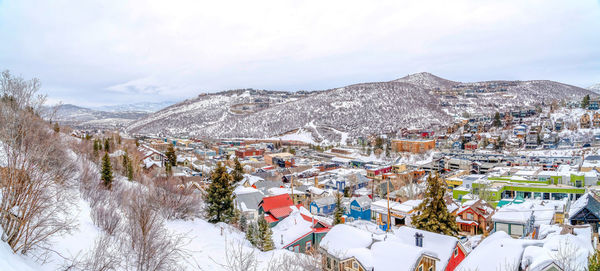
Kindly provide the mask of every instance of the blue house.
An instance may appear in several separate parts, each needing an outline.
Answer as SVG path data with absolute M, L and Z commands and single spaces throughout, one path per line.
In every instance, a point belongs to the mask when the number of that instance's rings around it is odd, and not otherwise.
M 458 150 L 462 149 L 462 142 L 458 141 L 457 141 L 453 143 L 452 146 L 453 149 Z
M 371 220 L 371 199 L 367 196 L 360 196 L 362 197 L 355 198 L 351 201 L 349 211 L 347 214 L 349 218 L 350 217 L 356 220 Z
M 318 198 L 311 202 L 309 207 L 312 214 L 315 214 L 325 216 L 332 214 L 336 206 L 336 200 L 335 196 L 326 196 L 328 197 Z
M 596 98 L 592 98 L 591 100 L 590 98 L 588 109 L 591 110 L 598 110 L 600 106 L 600 100 Z

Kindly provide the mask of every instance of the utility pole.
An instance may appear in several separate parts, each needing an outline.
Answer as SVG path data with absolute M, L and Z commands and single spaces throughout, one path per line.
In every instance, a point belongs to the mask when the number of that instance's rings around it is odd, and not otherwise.
M 292 202 L 294 202 L 294 183 L 293 176 L 291 173 L 291 192 Z
M 387 182 L 387 213 L 388 227 L 386 228 L 386 232 L 389 232 L 391 225 L 391 215 L 389 197 L 389 192 L 390 194 L 389 187 L 389 181 L 385 181 Z

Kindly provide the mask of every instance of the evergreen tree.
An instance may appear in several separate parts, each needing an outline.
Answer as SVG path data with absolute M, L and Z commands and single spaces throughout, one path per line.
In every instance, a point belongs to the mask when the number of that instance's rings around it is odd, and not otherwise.
M 172 176 L 172 166 L 170 162 L 168 161 L 166 161 L 165 164 L 165 174 L 168 176 Z
M 590 101 L 590 97 L 589 95 L 585 95 L 583 99 L 581 105 L 582 108 L 587 109 L 589 105 Z
M 123 153 L 122 160 L 122 166 L 124 175 L 128 174 L 127 173 L 127 169 L 129 162 L 128 154 L 126 150 L 124 155 Z
M 240 216 L 239 226 L 240 230 L 244 232 L 246 231 L 248 227 L 248 223 L 246 215 L 242 214 Z
M 120 135 L 117 135 L 117 141 L 118 145 L 121 145 L 122 141 L 122 139 Z
M 340 193 L 336 193 L 336 204 L 334 212 L 334 219 L 333 223 L 334 225 L 341 224 L 342 222 L 342 217 L 344 213 L 344 210 L 342 204 L 342 194 Z
M 256 237 L 256 226 L 252 221 L 248 226 L 246 230 L 246 238 L 252 245 L 257 246 Z
M 375 149 L 383 149 L 383 145 L 384 141 L 382 137 L 377 137 L 375 141 Z
M 99 140 L 94 140 L 93 145 L 93 154 L 95 158 L 97 158 L 100 150 L 100 145 L 98 141 Z
M 177 158 L 177 156 L 175 152 L 174 148 L 172 144 L 169 144 L 169 146 L 165 154 L 167 158 L 168 162 L 172 166 L 176 166 Z
M 267 221 L 265 220 L 264 216 L 261 216 L 258 221 L 258 238 L 257 243 L 259 244 L 259 248 L 263 251 L 268 251 L 273 250 L 275 246 L 274 245 L 272 238 L 272 231 L 269 226 Z
M 593 254 L 588 257 L 588 271 L 600 271 L 600 254 L 598 250 L 596 249 Z
M 296 153 L 295 149 L 290 147 L 289 152 L 294 155 L 296 154 Z
M 232 173 L 233 179 L 235 183 L 237 183 L 243 180 L 243 172 L 244 174 L 243 168 L 237 157 L 235 157 L 234 162 L 234 169 Z
M 414 216 L 412 220 L 412 225 L 418 229 L 449 235 L 456 235 L 458 228 L 456 224 L 455 217 L 449 213 L 444 200 L 445 187 L 442 181 L 437 174 L 433 177 L 430 175 L 427 179 L 427 187 L 424 200 L 416 209 L 418 215 Z
M 207 218 L 210 223 L 224 222 L 228 223 L 234 218 L 234 207 L 233 202 L 234 198 L 233 191 L 233 178 L 227 171 L 224 165 L 218 162 L 216 169 L 212 172 L 211 177 L 212 181 L 207 190 L 207 193 L 205 198 Z
M 105 152 L 109 152 L 110 150 L 110 143 L 108 138 L 107 137 L 104 141 L 104 150 Z
M 59 133 L 60 131 L 60 127 L 58 123 L 54 123 L 54 127 L 53 128 L 54 132 Z
M 127 149 L 126 151 L 125 149 L 125 153 L 122 158 L 123 162 L 123 171 L 125 176 L 127 176 L 127 177 L 130 182 L 133 178 L 133 169 L 131 161 L 128 155 Z
M 113 176 L 112 175 L 112 169 L 111 165 L 110 158 L 106 152 L 102 160 L 101 180 L 102 180 L 105 187 L 109 189 L 113 188 L 112 187 Z
M 133 170 L 133 166 L 131 162 L 132 161 L 130 161 L 127 166 L 127 177 L 129 181 L 132 181 L 133 179 L 133 174 L 134 174 Z
M 501 119 L 500 117 L 500 113 L 498 112 L 496 112 L 494 118 L 493 125 L 496 127 L 501 127 L 502 125 Z

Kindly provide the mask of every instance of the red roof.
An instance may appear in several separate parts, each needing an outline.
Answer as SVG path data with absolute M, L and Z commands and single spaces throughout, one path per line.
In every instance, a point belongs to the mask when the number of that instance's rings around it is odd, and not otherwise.
M 293 203 L 289 195 L 290 194 L 283 194 L 281 195 L 268 197 L 264 197 L 260 205 L 262 206 L 264 212 L 268 212 L 273 209 L 278 208 L 284 207 L 288 207 L 293 205 Z
M 268 223 L 272 223 L 278 221 L 278 219 L 269 214 L 270 215 L 266 215 L 265 218 L 265 219 Z
M 270 214 L 278 219 L 289 216 L 289 215 L 292 211 L 291 207 L 285 206 L 284 207 L 274 208 L 269 211 Z

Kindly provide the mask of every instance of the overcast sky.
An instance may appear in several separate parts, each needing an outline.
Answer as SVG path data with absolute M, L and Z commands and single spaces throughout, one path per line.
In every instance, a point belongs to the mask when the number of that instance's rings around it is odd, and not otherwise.
M 388 81 L 416 72 L 427 71 L 451 80 L 464 81 L 503 79 L 548 79 L 585 87 L 600 82 L 600 0 L 549 0 L 527 1 L 522 0 L 484 1 L 480 0 L 400 1 L 301 1 L 297 0 L 251 1 L 135 1 L 113 0 L 87 1 L 56 1 L 0 0 L 0 67 L 27 78 L 38 77 L 51 100 L 88 106 L 149 101 L 181 100 L 203 93 L 238 88 L 285 90 L 316 90 L 338 87 L 359 82 Z

